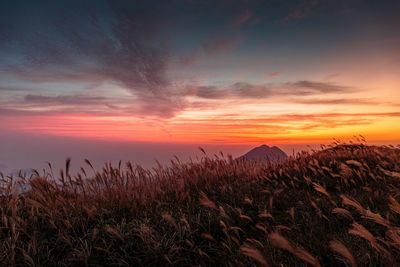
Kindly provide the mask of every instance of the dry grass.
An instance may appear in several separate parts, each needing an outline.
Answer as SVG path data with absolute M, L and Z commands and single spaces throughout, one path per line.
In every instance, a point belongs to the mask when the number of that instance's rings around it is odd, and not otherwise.
M 319 261 L 307 251 L 304 249 L 300 247 L 293 244 L 284 237 L 278 233 L 277 232 L 273 232 L 268 235 L 268 238 L 272 245 L 273 246 L 291 253 L 300 259 L 308 263 L 312 266 L 317 267 L 321 266 L 320 265 Z
M 247 256 L 252 259 L 256 262 L 261 266 L 268 267 L 268 264 L 262 253 L 257 249 L 250 246 L 244 245 L 240 248 L 240 251 L 242 254 Z
M 372 233 L 367 230 L 364 226 L 358 223 L 354 222 L 351 229 L 348 230 L 349 234 L 355 235 L 360 237 L 363 238 L 368 241 L 375 250 L 380 253 L 384 253 L 385 251 L 385 249 L 381 246 L 379 245 L 377 240 Z
M 328 149 L 311 153 L 301 153 L 283 162 L 275 164 L 237 161 L 230 158 L 203 158 L 201 162 L 184 164 L 175 159 L 170 166 L 147 170 L 129 163 L 124 167 L 119 164 L 115 167 L 108 164 L 100 171 L 96 171 L 88 160 L 79 173 L 71 176 L 69 159 L 57 177 L 52 175 L 55 171 L 36 173 L 30 177 L 6 177 L 1 174 L 0 189 L 0 266 L 306 266 L 400 266 L 400 152 L 398 148 L 339 144 Z M 26 192 L 18 192 L 21 187 L 28 188 Z
M 329 246 L 332 251 L 342 256 L 345 261 L 352 267 L 357 267 L 356 261 L 355 260 L 352 254 L 349 250 L 342 242 L 335 240 L 329 242 Z

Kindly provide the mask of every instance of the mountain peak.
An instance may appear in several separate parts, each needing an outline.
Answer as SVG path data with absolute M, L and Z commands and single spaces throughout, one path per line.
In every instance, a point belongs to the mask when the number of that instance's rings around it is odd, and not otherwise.
M 252 149 L 248 152 L 239 158 L 239 159 L 252 160 L 262 160 L 274 162 L 278 161 L 282 161 L 288 157 L 285 152 L 284 152 L 279 148 L 276 146 L 270 147 L 264 144 L 259 146 Z

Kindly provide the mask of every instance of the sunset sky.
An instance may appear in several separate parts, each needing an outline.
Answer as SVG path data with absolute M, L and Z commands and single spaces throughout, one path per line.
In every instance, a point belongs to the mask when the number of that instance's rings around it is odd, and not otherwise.
M 70 156 L 81 157 L 102 155 L 99 160 L 131 159 L 144 161 L 176 154 L 188 155 L 198 145 L 239 153 L 258 144 L 280 144 L 288 151 L 300 145 L 328 143 L 334 138 L 346 140 L 361 134 L 371 143 L 399 144 L 400 138 L 400 2 L 396 0 L 371 1 L 353 0 L 302 0 L 298 1 L 278 0 L 240 0 L 102 1 L 17 1 L 0 2 L 0 170 L 28 167 L 52 160 L 62 160 Z

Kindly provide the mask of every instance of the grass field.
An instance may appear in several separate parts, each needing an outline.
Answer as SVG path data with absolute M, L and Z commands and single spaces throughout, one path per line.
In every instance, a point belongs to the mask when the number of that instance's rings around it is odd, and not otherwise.
M 129 163 L 125 166 L 106 166 L 101 170 L 94 170 L 88 160 L 79 174 L 69 174 L 69 160 L 62 172 L 37 172 L 31 177 L 2 177 L 0 204 L 1 215 L 0 234 L 0 266 L 251 266 L 400 266 L 400 148 L 340 144 L 314 153 L 301 153 L 283 162 L 274 164 L 238 161 L 222 156 L 205 157 L 198 163 L 181 163 L 175 158 L 169 166 L 147 170 Z M 22 194 L 17 191 L 20 187 L 31 188 Z

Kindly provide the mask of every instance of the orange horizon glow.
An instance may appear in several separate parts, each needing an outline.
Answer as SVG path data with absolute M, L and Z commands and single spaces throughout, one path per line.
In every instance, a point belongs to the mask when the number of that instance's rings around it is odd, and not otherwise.
M 77 138 L 116 141 L 152 142 L 212 144 L 248 144 L 252 143 L 285 144 L 319 144 L 330 142 L 334 139 L 345 140 L 352 140 L 355 136 L 362 135 L 371 143 L 376 142 L 392 144 L 400 143 L 400 136 L 393 133 L 400 133 L 400 113 L 371 113 L 367 114 L 359 113 L 348 114 L 332 113 L 331 114 L 307 115 L 278 115 L 260 118 L 239 118 L 232 119 L 232 115 L 215 117 L 207 121 L 187 118 L 181 116 L 164 121 L 144 121 L 134 117 L 126 116 L 72 115 L 49 115 L 19 116 L 18 120 L 3 117 L 2 122 L 15 132 L 45 135 L 63 136 Z M 315 123 L 316 116 L 319 121 Z

